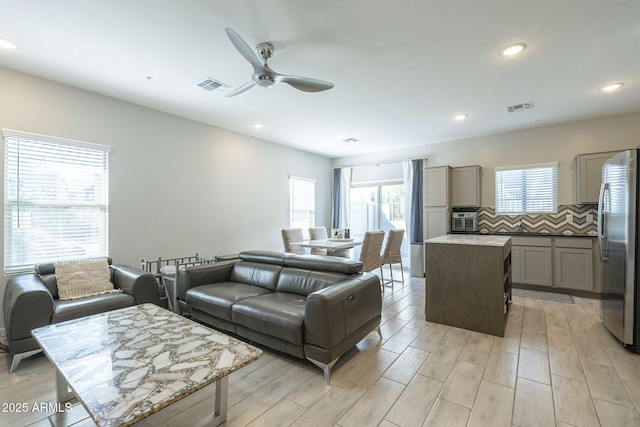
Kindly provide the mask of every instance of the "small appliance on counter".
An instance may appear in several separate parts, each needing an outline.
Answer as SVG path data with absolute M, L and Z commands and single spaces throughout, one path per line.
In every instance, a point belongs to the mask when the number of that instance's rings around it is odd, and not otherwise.
M 451 231 L 453 233 L 469 233 L 478 231 L 478 226 L 477 213 L 465 211 L 465 212 L 452 212 Z

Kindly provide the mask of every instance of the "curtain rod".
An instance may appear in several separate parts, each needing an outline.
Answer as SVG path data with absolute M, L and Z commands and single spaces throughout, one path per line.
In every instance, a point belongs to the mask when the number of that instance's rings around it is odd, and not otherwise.
M 370 163 L 355 164 L 339 166 L 338 168 L 342 168 L 370 166 L 379 166 L 383 165 L 401 163 L 405 161 L 418 160 L 422 160 L 427 161 L 428 159 L 424 157 L 418 157 L 416 158 L 411 158 L 403 160 L 385 161 Z

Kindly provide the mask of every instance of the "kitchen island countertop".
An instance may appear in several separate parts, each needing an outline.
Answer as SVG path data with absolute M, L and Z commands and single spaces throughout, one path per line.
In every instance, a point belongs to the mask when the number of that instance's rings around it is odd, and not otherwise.
M 431 243 L 454 244 L 481 246 L 504 246 L 509 243 L 511 237 L 509 236 L 486 235 L 470 234 L 449 234 L 425 240 L 425 243 L 431 244 Z

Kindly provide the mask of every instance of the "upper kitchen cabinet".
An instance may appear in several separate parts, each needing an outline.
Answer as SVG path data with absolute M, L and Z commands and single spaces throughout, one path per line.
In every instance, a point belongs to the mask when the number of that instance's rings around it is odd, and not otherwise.
M 481 167 L 477 166 L 457 167 L 451 169 L 451 207 L 480 207 L 480 183 Z
M 601 174 L 602 166 L 606 160 L 618 153 L 618 151 L 605 152 L 586 154 L 581 154 L 576 156 L 576 204 L 580 205 L 585 204 L 597 204 L 600 190 L 601 180 Z
M 444 166 L 440 167 L 423 168 L 423 202 L 425 207 L 437 207 L 450 206 L 449 199 L 450 173 L 450 166 Z

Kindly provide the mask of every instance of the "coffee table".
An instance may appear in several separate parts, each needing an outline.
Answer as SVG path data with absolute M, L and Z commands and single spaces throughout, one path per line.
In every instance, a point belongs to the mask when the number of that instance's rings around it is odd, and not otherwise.
M 33 329 L 32 334 L 56 369 L 57 401 L 63 403 L 76 396 L 97 425 L 102 427 L 127 426 L 136 424 L 157 425 L 174 415 L 171 411 L 171 404 L 186 398 L 192 398 L 196 392 L 215 382 L 215 406 L 213 416 L 208 425 L 216 426 L 226 421 L 228 384 L 228 375 L 262 356 L 262 350 L 152 304 L 143 304 Z

